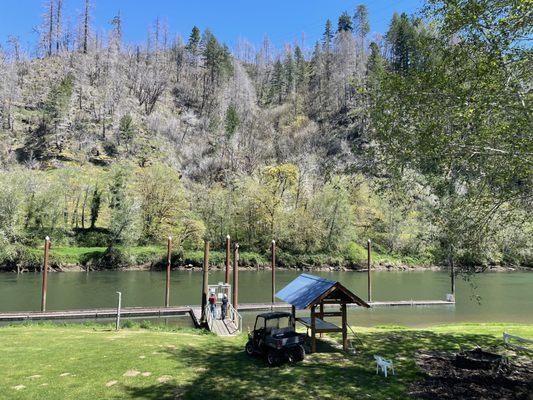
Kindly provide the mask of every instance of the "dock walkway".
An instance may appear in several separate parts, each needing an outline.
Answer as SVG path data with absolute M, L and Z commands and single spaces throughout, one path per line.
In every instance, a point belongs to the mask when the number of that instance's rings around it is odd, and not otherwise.
M 42 312 L 30 311 L 0 312 L 0 322 L 32 321 L 76 319 L 106 319 L 115 318 L 117 314 L 117 308 L 101 308 L 97 309 L 65 310 L 58 310 Z M 190 315 L 195 325 L 200 327 L 201 313 L 201 306 L 175 306 L 173 307 L 126 307 L 121 309 L 121 317 L 128 317 L 132 318 L 137 317 L 153 318 L 162 317 L 173 317 Z M 456 304 L 452 301 L 430 300 L 406 300 L 404 301 L 379 301 L 367 303 L 373 307 L 410 306 L 451 306 Z M 290 309 L 290 305 L 286 303 L 277 302 L 279 303 L 257 303 L 239 304 L 238 309 L 239 312 L 253 312 L 275 310 L 286 310 Z M 222 332 L 224 329 L 231 330 L 231 327 L 227 327 L 217 326 Z M 352 308 L 352 304 L 347 306 Z

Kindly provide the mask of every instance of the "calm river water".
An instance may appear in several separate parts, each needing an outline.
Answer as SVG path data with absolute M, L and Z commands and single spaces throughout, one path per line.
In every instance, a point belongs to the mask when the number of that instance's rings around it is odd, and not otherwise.
M 457 306 L 399 307 L 389 307 L 351 310 L 349 314 L 349 324 L 368 326 L 387 324 L 419 326 L 441 323 L 462 322 L 510 322 L 533 323 L 533 273 L 523 272 L 477 274 L 470 283 L 458 278 L 457 285 Z M 83 272 L 49 273 L 48 310 L 112 307 L 116 305 L 116 291 L 122 291 L 123 306 L 161 306 L 164 300 L 164 272 L 130 271 L 126 272 L 105 271 L 88 273 Z M 428 271 L 406 272 L 383 272 L 373 272 L 373 300 L 417 300 L 444 299 L 450 285 L 447 273 Z M 20 275 L 4 273 L 0 275 L 0 311 L 17 311 L 40 310 L 41 275 L 31 273 Z M 171 285 L 171 305 L 188 305 L 200 303 L 202 272 L 173 271 Z M 270 302 L 270 271 L 241 271 L 239 275 L 239 303 Z M 342 283 L 361 297 L 366 299 L 366 274 L 354 272 L 317 272 L 316 274 Z M 301 273 L 294 271 L 277 271 L 278 290 Z M 210 272 L 209 279 L 212 284 L 223 280 L 223 271 Z M 190 323 L 188 318 L 175 318 L 174 322 L 184 326 Z M 254 315 L 246 312 L 244 325 L 251 325 Z

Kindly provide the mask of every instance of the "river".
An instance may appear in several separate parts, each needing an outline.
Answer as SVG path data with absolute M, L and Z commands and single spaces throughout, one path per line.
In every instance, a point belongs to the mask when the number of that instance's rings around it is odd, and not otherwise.
M 353 325 L 370 326 L 388 324 L 414 326 L 459 322 L 504 322 L 533 323 L 533 272 L 498 272 L 475 275 L 471 283 L 459 278 L 457 282 L 456 306 L 388 307 L 350 310 L 349 323 Z M 83 272 L 49 273 L 47 310 L 75 309 L 112 307 L 116 305 L 116 291 L 121 291 L 123 306 L 161 306 L 164 301 L 165 272 L 131 271 L 101 271 L 88 273 Z M 419 300 L 444 299 L 449 290 L 450 280 L 446 273 L 432 271 L 398 272 L 377 271 L 372 273 L 373 291 L 373 300 L 379 301 L 396 300 Z M 0 311 L 19 311 L 40 310 L 41 274 L 28 273 L 20 275 L 5 273 L 0 275 Z M 171 282 L 171 305 L 192 305 L 200 303 L 202 273 L 189 271 L 172 271 Z M 270 271 L 239 271 L 239 303 L 268 302 L 271 296 Z M 366 300 L 366 274 L 354 272 L 315 272 L 321 276 L 338 281 Z M 277 286 L 278 290 L 301 273 L 296 271 L 277 271 Z M 208 277 L 211 284 L 223 280 L 223 271 L 212 271 Z M 252 323 L 253 315 L 245 312 L 245 327 Z M 184 317 L 173 321 L 183 326 L 191 323 Z

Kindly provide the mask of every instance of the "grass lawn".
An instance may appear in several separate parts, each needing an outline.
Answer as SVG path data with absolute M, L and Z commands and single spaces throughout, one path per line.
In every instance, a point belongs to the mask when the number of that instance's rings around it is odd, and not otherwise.
M 533 325 L 491 324 L 461 324 L 418 329 L 395 327 L 354 328 L 365 344 L 356 356 L 345 355 L 326 343 L 321 344 L 323 352 L 308 356 L 304 362 L 270 369 L 262 359 L 250 359 L 244 353 L 245 335 L 235 338 L 222 338 L 192 330 L 149 329 L 131 328 L 116 332 L 105 326 L 63 325 L 21 325 L 0 328 L 0 398 L 15 399 L 261 399 L 400 399 L 407 398 L 409 383 L 422 377 L 414 362 L 413 353 L 419 349 L 458 350 L 459 346 L 472 347 L 477 344 L 485 347 L 494 346 L 502 348 L 502 331 L 529 338 L 533 338 Z M 372 354 L 380 354 L 394 360 L 398 375 L 386 379 L 376 375 Z

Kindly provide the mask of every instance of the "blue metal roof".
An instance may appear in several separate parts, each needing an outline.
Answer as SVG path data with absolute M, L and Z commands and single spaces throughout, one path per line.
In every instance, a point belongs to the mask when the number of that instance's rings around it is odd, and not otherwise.
M 336 284 L 337 282 L 309 274 L 302 274 L 286 286 L 283 289 L 276 293 L 276 297 L 294 306 L 298 309 L 305 309 L 317 298 Z

